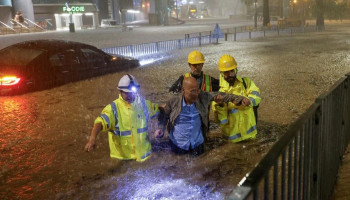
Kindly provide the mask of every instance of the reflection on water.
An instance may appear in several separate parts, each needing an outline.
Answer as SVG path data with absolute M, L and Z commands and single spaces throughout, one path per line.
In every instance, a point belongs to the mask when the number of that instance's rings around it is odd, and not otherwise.
M 150 172 L 139 171 L 135 173 L 134 177 L 131 177 L 135 181 L 131 183 L 127 181 L 130 177 L 124 178 L 126 180 L 119 180 L 123 183 L 128 183 L 118 188 L 117 194 L 111 194 L 112 199 L 120 199 L 137 200 L 141 199 L 145 200 L 154 199 L 159 199 L 163 200 L 168 199 L 179 199 L 183 200 L 190 199 L 214 199 L 218 200 L 223 198 L 222 194 L 216 192 L 212 194 L 210 188 L 204 186 L 194 185 L 190 183 L 184 179 L 176 179 L 162 175 Z M 131 190 L 135 190 L 132 193 Z
M 80 188 L 80 191 L 71 191 L 66 194 L 61 194 L 56 197 L 60 199 L 86 199 L 84 198 L 114 200 L 112 199 L 135 200 L 195 200 L 199 199 L 204 200 L 219 200 L 224 199 L 224 195 L 219 192 L 214 192 L 214 187 L 205 182 L 204 185 L 195 184 L 191 183 L 191 177 L 183 178 L 175 178 L 173 174 L 169 174 L 162 170 L 153 169 L 151 170 L 139 169 L 130 169 L 121 176 L 112 176 L 101 180 Z
M 38 112 L 36 100 L 27 96 L 17 96 L 13 97 L 0 97 L 0 152 L 0 176 L 1 180 L 0 185 L 0 190 L 5 192 L 7 197 L 26 198 L 31 198 L 33 194 L 33 190 L 42 185 L 44 181 L 39 178 L 38 176 L 45 166 L 51 165 L 53 159 L 53 155 L 50 155 L 44 150 L 48 148 L 42 146 L 43 144 L 36 142 L 40 137 L 38 130 Z M 3 199 L 4 194 L 0 191 L 0 197 Z M 31 181 L 36 175 L 36 182 Z

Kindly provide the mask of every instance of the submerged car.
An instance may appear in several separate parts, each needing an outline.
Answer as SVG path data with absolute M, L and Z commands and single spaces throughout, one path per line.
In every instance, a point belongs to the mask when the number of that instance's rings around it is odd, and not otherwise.
M 139 61 L 136 59 L 119 55 L 110 55 L 93 46 L 76 42 L 60 40 L 34 40 L 19 43 L 12 45 L 0 50 L 0 95 L 16 94 L 29 91 L 40 90 L 49 88 L 71 82 L 89 78 L 113 72 L 139 67 Z

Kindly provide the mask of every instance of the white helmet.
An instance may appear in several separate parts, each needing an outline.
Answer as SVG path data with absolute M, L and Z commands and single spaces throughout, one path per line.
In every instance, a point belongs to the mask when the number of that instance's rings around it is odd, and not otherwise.
M 118 85 L 118 89 L 123 91 L 126 92 L 137 92 L 140 87 L 140 86 L 135 77 L 129 74 L 125 74 L 120 80 Z

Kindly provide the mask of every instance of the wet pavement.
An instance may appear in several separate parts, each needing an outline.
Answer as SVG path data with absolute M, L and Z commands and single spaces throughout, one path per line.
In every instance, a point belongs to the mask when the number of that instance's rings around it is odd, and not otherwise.
M 203 70 L 214 77 L 218 77 L 217 62 L 220 56 L 227 53 L 232 55 L 236 58 L 240 75 L 249 77 L 261 88 L 262 102 L 259 109 L 258 135 L 256 140 L 234 144 L 225 142 L 220 133 L 219 127 L 212 122 L 205 154 L 195 158 L 175 155 L 171 152 L 167 143 L 167 137 L 153 141 L 154 151 L 150 159 L 143 163 L 113 160 L 109 158 L 108 138 L 106 134 L 100 134 L 97 140 L 97 149 L 89 153 L 82 151 L 88 139 L 95 118 L 105 106 L 117 97 L 117 82 L 126 73 L 132 73 L 141 83 L 141 94 L 153 102 L 162 103 L 173 95 L 166 92 L 170 86 L 180 75 L 189 70 L 186 62 L 187 54 L 195 48 L 174 51 L 169 59 L 154 63 L 138 69 L 103 76 L 65 85 L 48 90 L 10 97 L 0 97 L 0 199 L 223 199 L 235 186 L 245 174 L 251 170 L 254 166 L 293 121 L 297 118 L 313 103 L 314 99 L 350 70 L 350 31 L 349 24 L 341 24 L 335 23 L 328 26 L 325 32 L 273 38 L 258 39 L 236 42 L 220 42 L 220 44 L 197 48 L 204 53 L 206 60 Z M 113 43 L 112 41 L 102 41 L 103 34 L 98 34 L 102 37 L 94 36 L 94 42 L 102 44 Z

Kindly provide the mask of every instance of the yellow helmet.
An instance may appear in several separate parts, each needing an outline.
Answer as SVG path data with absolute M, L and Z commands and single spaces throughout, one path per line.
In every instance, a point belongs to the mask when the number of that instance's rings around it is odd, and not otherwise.
M 188 63 L 193 64 L 200 64 L 205 62 L 205 60 L 203 54 L 200 52 L 195 50 L 195 51 L 190 52 L 188 56 Z
M 219 71 L 229 71 L 237 68 L 237 64 L 235 60 L 232 56 L 226 54 L 226 55 L 221 56 L 219 60 L 218 67 Z

